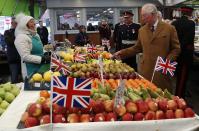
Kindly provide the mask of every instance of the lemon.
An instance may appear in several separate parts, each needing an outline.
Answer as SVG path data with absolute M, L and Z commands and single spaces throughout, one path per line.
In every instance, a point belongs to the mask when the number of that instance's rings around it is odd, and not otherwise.
M 42 79 L 42 75 L 38 73 L 34 74 L 32 77 L 33 81 L 37 81 L 40 82 Z
M 50 71 L 48 71 L 44 73 L 43 77 L 46 82 L 50 82 L 51 80 L 51 76 L 52 72 Z
M 53 75 L 54 76 L 60 76 L 62 75 L 58 72 L 54 72 Z

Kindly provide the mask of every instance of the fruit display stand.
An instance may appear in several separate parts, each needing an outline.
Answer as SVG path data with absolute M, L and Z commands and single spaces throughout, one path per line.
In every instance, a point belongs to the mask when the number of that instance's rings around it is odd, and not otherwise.
M 175 131 L 187 131 L 197 129 L 199 128 L 199 120 L 198 116 L 192 118 L 170 119 L 161 120 L 131 121 L 126 121 L 104 122 L 99 122 L 77 123 L 70 123 L 56 124 L 50 125 L 50 124 L 32 127 L 30 128 L 21 129 L 17 129 L 20 119 L 22 115 L 25 111 L 27 107 L 28 104 L 33 102 L 37 100 L 39 96 L 39 92 L 37 91 L 21 91 L 21 92 L 18 96 L 4 113 L 0 118 L 0 131 L 14 130 L 37 131 L 49 131 L 53 130 L 58 131 L 64 131 L 62 130 L 71 131 L 71 130 L 78 131 L 94 131 L 92 130 L 99 131 L 113 131 L 111 130 L 118 131 L 129 131 L 133 129 L 135 131 L 170 131 L 168 130 Z

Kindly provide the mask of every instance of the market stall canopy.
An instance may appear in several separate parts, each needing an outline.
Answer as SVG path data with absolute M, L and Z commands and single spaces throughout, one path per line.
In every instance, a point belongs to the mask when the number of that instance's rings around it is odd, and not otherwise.
M 19 12 L 23 12 L 28 15 L 30 15 L 29 8 L 29 1 L 27 0 L 0 0 L 0 16 L 12 16 L 18 14 Z M 39 16 L 39 7 L 37 3 L 35 3 L 34 6 L 34 15 L 37 20 Z

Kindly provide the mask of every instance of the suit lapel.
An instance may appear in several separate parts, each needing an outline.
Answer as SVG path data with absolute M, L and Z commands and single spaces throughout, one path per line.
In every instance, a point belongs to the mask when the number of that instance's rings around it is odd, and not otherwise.
M 155 38 L 156 37 L 160 34 L 160 33 L 162 29 L 162 23 L 163 22 L 159 21 L 156 29 L 154 33 L 153 34 L 153 38 L 152 36 L 151 43 Z

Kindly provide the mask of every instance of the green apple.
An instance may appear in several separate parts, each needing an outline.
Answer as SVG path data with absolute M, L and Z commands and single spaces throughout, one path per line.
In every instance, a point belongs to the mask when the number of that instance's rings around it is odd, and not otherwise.
M 4 113 L 5 109 L 0 108 L 0 116 Z
M 15 94 L 15 98 L 20 92 L 20 89 L 17 87 L 13 87 L 11 91 L 10 91 L 14 96 Z
M 10 103 L 15 99 L 15 97 L 12 93 L 8 92 L 6 92 L 5 95 L 5 100 Z
M 0 105 L 0 108 L 6 109 L 9 105 L 9 103 L 7 101 L 3 100 Z
M 5 97 L 5 92 L 4 88 L 0 88 L 0 96 L 3 100 Z
M 10 83 L 10 82 L 3 84 L 3 89 L 4 87 L 5 91 L 10 91 L 12 88 L 11 84 Z
M 0 104 L 3 100 L 0 96 Z

